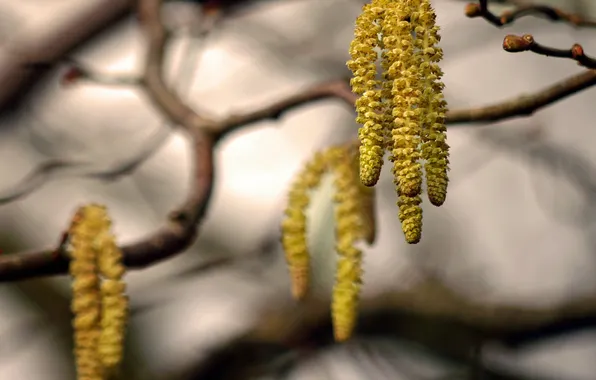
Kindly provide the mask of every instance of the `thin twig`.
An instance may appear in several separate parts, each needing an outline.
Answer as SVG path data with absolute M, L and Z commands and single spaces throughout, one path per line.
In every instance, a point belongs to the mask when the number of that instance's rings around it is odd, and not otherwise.
M 559 22 L 565 22 L 576 27 L 596 27 L 596 21 L 584 18 L 580 15 L 567 13 L 557 8 L 544 5 L 521 5 L 516 7 L 512 10 L 503 12 L 499 15 L 492 13 L 488 8 L 488 0 L 479 0 L 478 2 L 467 4 L 465 8 L 465 16 L 472 18 L 480 17 L 495 26 L 500 27 L 510 24 L 523 17 L 528 16 L 542 16 L 547 18 L 552 21 Z
M 596 69 L 596 59 L 590 57 L 585 54 L 582 46 L 576 43 L 569 49 L 558 49 L 542 45 L 535 41 L 534 36 L 527 34 L 522 36 L 512 35 L 507 35 L 504 39 L 503 44 L 503 48 L 505 51 L 514 53 L 519 52 L 530 51 L 540 55 L 571 59 L 575 61 L 581 66 L 592 69 Z
M 74 161 L 63 159 L 55 159 L 49 160 L 39 165 L 33 170 L 22 180 L 13 187 L 6 189 L 0 190 L 0 205 L 12 202 L 21 198 L 37 190 L 50 180 L 57 178 L 75 177 L 92 178 L 107 181 L 115 181 L 133 172 L 143 163 L 152 156 L 167 139 L 170 133 L 169 128 L 161 128 L 142 144 L 141 149 L 132 156 L 117 164 L 110 167 L 102 167 L 92 162 Z
M 60 15 L 61 23 L 50 23 L 55 26 L 42 33 L 23 33 L 14 35 L 2 48 L 4 53 L 0 66 L 0 110 L 4 111 L 14 98 L 22 96 L 22 90 L 34 77 L 45 69 L 51 67 L 51 63 L 58 62 L 66 54 L 74 48 L 128 13 L 134 2 L 130 0 L 113 0 L 108 3 L 100 0 L 82 2 L 74 7 L 71 12 Z

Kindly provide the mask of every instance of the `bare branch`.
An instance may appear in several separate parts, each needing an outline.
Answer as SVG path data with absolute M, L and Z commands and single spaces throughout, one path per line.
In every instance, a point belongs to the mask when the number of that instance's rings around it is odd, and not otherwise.
M 566 321 L 572 321 L 578 318 L 596 317 L 596 294 L 554 306 L 528 307 L 505 304 L 487 304 L 481 301 L 473 301 L 455 293 L 436 278 L 429 278 L 412 288 L 398 292 L 392 291 L 361 300 L 360 313 L 356 336 L 394 337 L 400 340 L 407 340 L 459 361 L 467 362 L 471 349 L 489 340 L 506 341 L 520 333 L 524 334 Z M 241 336 L 234 339 L 192 368 L 183 371 L 187 376 L 191 372 L 195 377 L 201 374 L 228 373 L 225 367 L 218 365 L 223 354 L 229 364 L 238 353 L 250 353 L 262 346 L 274 348 L 278 351 L 292 349 L 310 349 L 333 344 L 333 340 L 328 300 L 317 298 L 308 298 L 300 303 L 288 301 L 271 302 L 262 310 L 254 325 Z M 258 364 L 260 357 L 252 357 L 246 363 L 249 368 L 263 370 L 271 369 Z M 442 332 L 439 338 L 433 334 L 428 334 L 429 329 Z
M 563 80 L 533 93 L 520 96 L 510 100 L 483 107 L 467 109 L 455 110 L 448 112 L 446 122 L 451 125 L 456 124 L 484 122 L 483 123 L 500 121 L 514 117 L 529 116 L 535 112 L 560 100 L 596 85 L 596 70 L 587 70 L 581 73 Z
M 123 247 L 124 263 L 128 268 L 142 268 L 181 252 L 189 246 L 196 239 L 199 222 L 205 214 L 213 183 L 213 150 L 214 138 L 201 127 L 205 121 L 168 89 L 162 79 L 162 64 L 166 34 L 160 19 L 161 0 L 140 0 L 139 5 L 140 18 L 148 39 L 149 45 L 143 83 L 147 93 L 156 106 L 170 119 L 184 129 L 192 140 L 193 164 L 194 168 L 191 177 L 191 185 L 185 202 L 178 208 L 170 213 L 167 223 L 160 229 L 139 242 Z M 41 276 L 66 273 L 68 266 L 68 256 L 62 243 L 57 248 L 27 253 L 28 252 L 0 255 L 0 282 L 12 281 Z
M 470 3 L 465 6 L 465 16 L 472 18 L 481 17 L 493 25 L 500 27 L 510 24 L 523 17 L 528 16 L 542 16 L 547 18 L 552 21 L 559 22 L 565 22 L 577 27 L 596 27 L 596 21 L 583 18 L 581 15 L 567 13 L 557 8 L 544 5 L 521 5 L 516 7 L 510 11 L 506 11 L 499 15 L 492 13 L 488 8 L 488 0 L 480 0 L 476 3 Z
M 534 36 L 527 34 L 522 36 L 512 35 L 507 35 L 504 39 L 503 44 L 503 48 L 505 51 L 514 53 L 519 52 L 530 51 L 540 55 L 571 59 L 576 61 L 580 65 L 592 69 L 596 69 L 596 59 L 590 57 L 585 54 L 583 48 L 580 44 L 575 44 L 569 49 L 558 49 L 542 45 L 535 41 Z
M 446 123 L 450 125 L 495 122 L 515 117 L 530 116 L 535 112 L 564 98 L 579 92 L 596 84 L 596 71 L 590 70 L 568 78 L 533 93 L 520 96 L 513 99 L 482 107 L 452 110 L 447 113 Z M 319 84 L 304 90 L 283 100 L 249 113 L 229 117 L 210 126 L 214 131 L 219 131 L 218 137 L 237 127 L 253 122 L 270 118 L 276 119 L 285 111 L 320 99 L 335 98 L 339 99 L 352 108 L 358 96 L 350 91 L 350 87 L 345 80 L 336 80 L 330 82 Z
M 112 167 L 105 168 L 90 162 L 84 162 L 56 159 L 50 160 L 43 163 L 36 168 L 14 187 L 0 191 L 0 205 L 12 202 L 21 198 L 40 188 L 47 182 L 56 178 L 77 177 L 93 178 L 108 181 L 115 181 L 126 175 L 130 174 L 153 155 L 166 140 L 170 133 L 170 128 L 160 128 L 157 132 L 152 135 L 147 142 L 143 143 L 140 151 L 135 154 L 131 157 Z
M 133 0 L 115 0 L 108 2 L 95 0 L 80 3 L 71 14 L 61 15 L 63 21 L 56 24 L 56 28 L 41 34 L 35 34 L 35 42 L 22 38 L 18 35 L 2 47 L 5 51 L 0 66 L 0 109 L 4 109 L 8 102 L 38 73 L 40 67 L 49 67 L 48 63 L 56 62 L 71 50 L 87 39 L 127 13 L 132 8 Z M 24 35 L 29 39 L 29 34 Z

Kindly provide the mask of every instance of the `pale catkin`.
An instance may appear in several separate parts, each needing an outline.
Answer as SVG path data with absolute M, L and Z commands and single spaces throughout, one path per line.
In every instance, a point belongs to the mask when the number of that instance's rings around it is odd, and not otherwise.
M 356 247 L 357 241 L 368 238 L 371 233 L 364 224 L 365 218 L 363 213 L 364 209 L 363 199 L 358 176 L 354 166 L 354 153 L 350 147 L 343 146 L 330 150 L 330 165 L 334 175 L 335 192 L 334 197 L 335 204 L 336 244 L 336 250 L 338 254 L 336 280 L 332 296 L 332 316 L 335 341 L 342 342 L 350 338 L 356 325 L 358 305 L 363 273 L 362 268 L 362 251 Z
M 306 211 L 310 203 L 310 192 L 318 186 L 326 169 L 326 158 L 324 152 L 318 152 L 304 167 L 298 174 L 291 185 L 288 197 L 288 202 L 285 212 L 285 217 L 282 223 L 282 243 L 290 276 L 293 297 L 299 300 L 304 298 L 308 293 L 310 278 L 310 255 L 307 240 L 307 222 Z
M 77 374 L 77 380 L 102 380 L 103 376 L 102 368 L 97 351 L 100 333 L 100 310 L 101 306 L 100 283 L 97 261 L 97 253 L 93 245 L 94 238 L 98 231 L 97 221 L 93 219 L 93 210 L 88 207 L 83 207 L 77 211 L 69 230 L 69 248 L 71 259 L 69 266 L 69 273 L 73 279 L 72 284 L 73 298 L 71 308 L 74 315 L 73 325 L 74 335 L 74 350 Z
M 74 314 L 73 329 L 74 327 L 75 353 L 78 380 L 102 380 L 113 373 L 122 359 L 125 328 L 128 312 L 128 303 L 125 294 L 125 284 L 122 279 L 125 269 L 122 263 L 122 253 L 116 244 L 114 236 L 110 233 L 111 223 L 105 207 L 97 204 L 92 204 L 79 208 L 69 230 L 69 249 L 71 254 L 70 273 L 73 278 L 73 294 L 72 309 Z

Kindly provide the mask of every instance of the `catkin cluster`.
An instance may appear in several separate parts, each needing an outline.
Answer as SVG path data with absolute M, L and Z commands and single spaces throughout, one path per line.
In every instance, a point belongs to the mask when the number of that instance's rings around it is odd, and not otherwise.
M 69 247 L 71 258 L 69 270 L 72 277 L 73 299 L 72 303 L 75 353 L 78 380 L 102 380 L 114 373 L 122 359 L 124 338 L 128 309 L 128 300 L 124 293 L 126 286 L 122 279 L 125 269 L 122 263 L 122 253 L 116 244 L 114 237 L 110 231 L 111 223 L 106 211 L 105 207 L 93 204 L 81 208 L 76 212 L 69 230 Z
M 379 179 L 385 150 L 389 150 L 398 198 L 399 216 L 407 243 L 420 242 L 422 226 L 421 198 L 423 177 L 422 163 L 425 171 L 428 198 L 433 205 L 440 206 L 445 202 L 448 181 L 449 147 L 446 142 L 445 114 L 447 109 L 443 94 L 442 72 L 438 64 L 443 55 L 442 49 L 437 46 L 440 39 L 435 13 L 428 0 L 372 0 L 371 4 L 366 4 L 356 22 L 354 37 L 350 47 L 351 60 L 346 63 L 353 74 L 351 81 L 352 91 L 360 96 L 356 103 L 357 121 L 362 125 L 359 130 L 360 150 L 360 181 L 367 186 L 374 186 Z M 381 53 L 381 76 L 377 76 L 378 49 Z
M 292 184 L 285 213 L 286 217 L 282 223 L 282 243 L 285 251 L 291 279 L 293 296 L 298 299 L 304 298 L 308 290 L 310 266 L 306 236 L 307 230 L 306 210 L 309 204 L 309 193 L 318 186 L 324 174 L 331 171 L 334 176 L 335 193 L 334 197 L 335 205 L 334 219 L 335 223 L 336 243 L 335 247 L 338 254 L 336 281 L 332 297 L 332 315 L 335 339 L 339 341 L 345 341 L 350 337 L 354 329 L 357 316 L 357 309 L 362 279 L 362 251 L 355 246 L 360 241 L 365 241 L 370 244 L 374 243 L 375 233 L 374 210 L 374 189 L 363 186 L 358 178 L 358 153 L 354 144 L 330 148 L 317 154 L 304 167 Z

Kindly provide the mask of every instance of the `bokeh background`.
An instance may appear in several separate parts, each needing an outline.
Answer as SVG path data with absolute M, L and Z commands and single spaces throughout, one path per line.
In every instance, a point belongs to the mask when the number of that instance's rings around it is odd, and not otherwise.
M 386 169 L 378 190 L 378 242 L 366 252 L 364 298 L 391 289 L 407 288 L 430 272 L 459 294 L 487 303 L 544 307 L 596 293 L 596 209 L 595 88 L 562 101 L 531 116 L 492 125 L 453 126 L 447 132 L 452 154 L 451 185 L 447 202 L 439 209 L 426 207 L 423 242 L 413 247 L 403 243 L 390 171 Z M 216 150 L 217 177 L 210 208 L 197 242 L 185 253 L 161 264 L 126 275 L 133 309 L 124 371 L 127 379 L 175 379 L 171 373 L 205 359 L 208 351 L 251 329 L 267 306 L 292 304 L 279 238 L 279 225 L 290 179 L 315 150 L 356 137 L 353 111 L 337 100 L 322 100 L 288 111 L 279 119 L 247 125 L 225 137 Z M 156 228 L 186 193 L 189 169 L 189 148 L 185 136 L 171 128 L 138 88 L 81 81 L 67 86 L 60 84 L 69 64 L 57 64 L 0 122 L 0 196 L 9 193 L 37 166 L 53 158 L 87 162 L 95 170 L 115 168 L 149 151 L 155 152 L 131 174 L 109 181 L 81 178 L 74 169 L 38 181 L 34 192 L 0 208 L 0 248 L 4 253 L 55 245 L 77 206 L 91 202 L 106 203 L 113 217 L 118 238 L 123 243 L 135 241 Z M 354 21 L 364 1 L 344 0 L 275 0 L 252 2 L 225 16 L 205 39 L 195 36 L 202 20 L 198 3 L 169 1 L 164 8 L 166 23 L 174 34 L 167 53 L 167 79 L 194 109 L 216 118 L 251 110 L 321 81 L 348 76 L 345 64 Z M 500 49 L 503 35 L 531 33 L 544 44 L 566 48 L 579 41 L 587 52 L 596 52 L 595 32 L 525 17 L 506 30 L 494 28 L 482 20 L 464 18 L 462 1 L 434 0 L 443 37 L 446 96 L 451 108 L 479 106 L 534 91 L 581 70 L 572 61 L 539 57 L 530 53 L 508 54 Z M 0 379 L 49 380 L 74 379 L 69 304 L 69 278 L 63 276 L 0 285 Z M 295 379 L 467 379 L 469 363 L 449 361 L 407 340 L 356 339 L 349 344 L 324 348 L 295 363 L 287 376 Z M 595 379 L 596 330 L 584 330 L 514 351 L 494 343 L 483 347 L 483 364 L 530 379 L 587 380 Z M 102 0 L 1 0 L 0 7 L 0 58 L 25 53 L 42 36 L 79 8 Z M 68 56 L 105 75 L 136 77 L 143 67 L 144 40 L 133 15 L 116 22 Z M 331 184 L 328 180 L 314 196 L 310 236 L 315 263 L 315 294 L 323 299 L 330 297 L 334 265 Z M 596 17 L 594 1 L 549 0 L 565 9 Z M 234 257 L 232 264 L 205 272 L 199 269 L 206 261 Z

